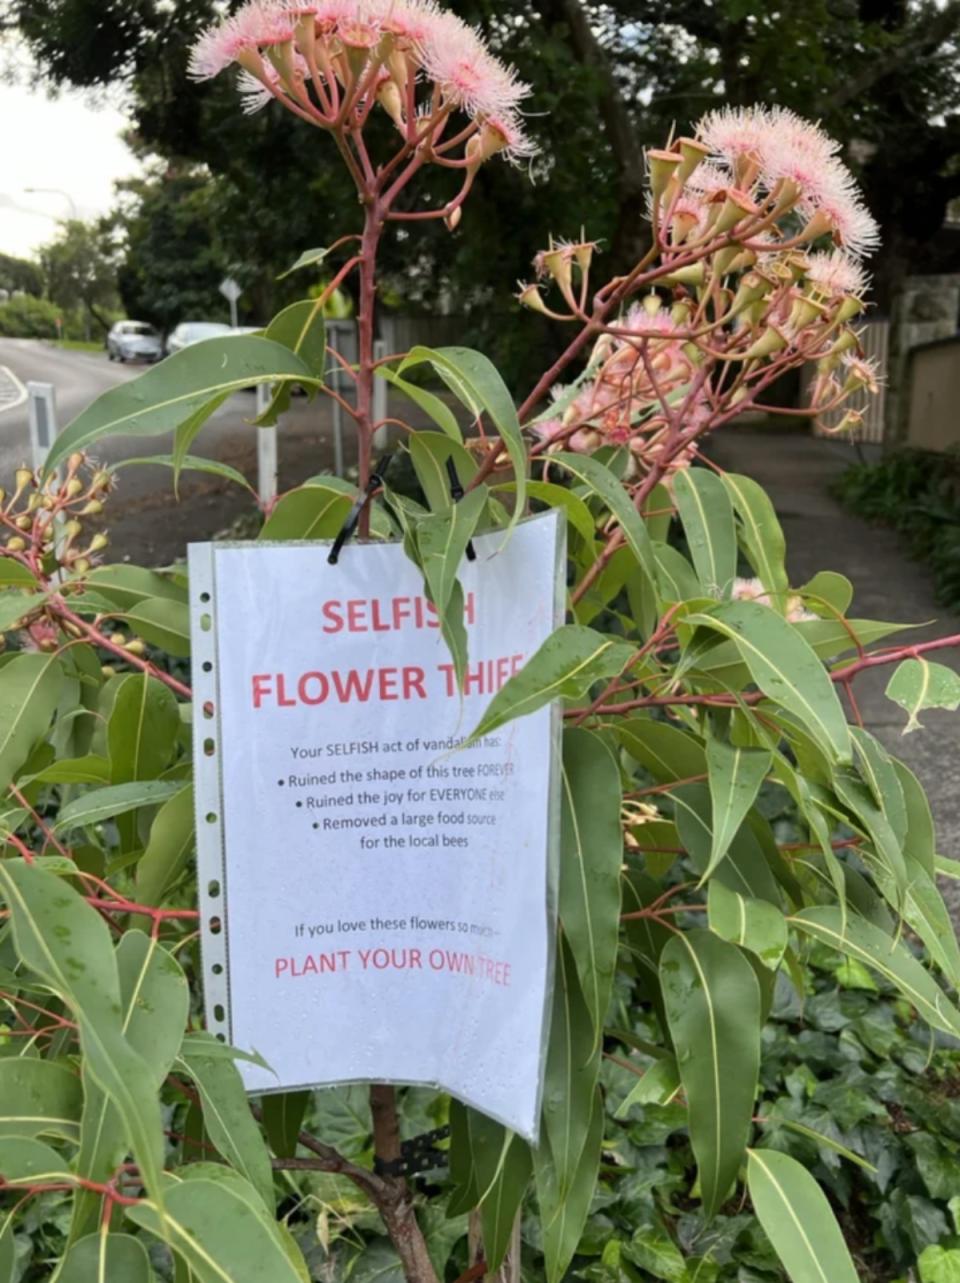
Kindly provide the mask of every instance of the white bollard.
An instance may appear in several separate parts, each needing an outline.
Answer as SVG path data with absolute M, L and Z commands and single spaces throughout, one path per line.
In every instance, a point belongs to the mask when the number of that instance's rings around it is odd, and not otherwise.
M 373 390 L 373 423 L 381 423 L 388 416 L 388 390 L 389 386 L 385 378 L 375 376 Z M 375 450 L 381 452 L 387 448 L 389 437 L 389 426 L 384 424 L 374 432 L 373 445 Z M 376 340 L 373 346 L 374 362 L 382 360 L 387 354 L 387 343 L 383 340 Z
M 27 383 L 29 424 L 31 448 L 31 465 L 35 471 L 41 470 L 58 433 L 55 387 L 49 383 L 31 381 Z
M 261 503 L 264 507 L 276 498 L 278 490 L 278 446 L 276 426 L 257 428 L 257 447 L 258 469 L 257 491 Z M 273 394 L 272 384 L 261 383 L 256 386 L 256 409 L 258 418 L 265 413 L 270 404 Z

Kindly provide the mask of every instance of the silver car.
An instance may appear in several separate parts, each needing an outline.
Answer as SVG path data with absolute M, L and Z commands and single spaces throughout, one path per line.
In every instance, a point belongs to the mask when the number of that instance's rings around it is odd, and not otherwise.
M 160 334 L 152 325 L 142 322 L 126 320 L 116 323 L 108 333 L 106 344 L 109 359 L 124 362 L 131 360 L 139 360 L 153 362 L 160 360 L 163 354 L 163 347 Z
M 182 322 L 171 332 L 167 339 L 166 348 L 167 355 L 172 355 L 195 343 L 208 339 L 220 337 L 236 333 L 231 327 L 225 324 L 212 322 Z

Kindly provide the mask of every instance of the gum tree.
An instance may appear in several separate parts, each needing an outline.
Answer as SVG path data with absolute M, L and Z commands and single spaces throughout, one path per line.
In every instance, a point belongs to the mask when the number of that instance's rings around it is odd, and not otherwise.
M 801 987 L 805 952 L 824 945 L 881 974 L 933 1031 L 960 1037 L 960 953 L 937 888 L 933 825 L 921 785 L 859 722 L 854 683 L 864 670 L 893 665 L 890 693 L 915 723 L 924 706 L 958 703 L 957 678 L 928 657 L 960 639 L 882 646 L 902 625 L 850 617 L 851 584 L 827 570 L 803 586 L 789 583 L 779 522 L 767 496 L 750 478 L 718 472 L 701 452 L 709 435 L 764 400 L 784 372 L 814 362 L 814 411 L 833 409 L 877 380 L 854 329 L 868 282 L 861 261 L 877 234 L 830 137 L 784 109 L 718 110 L 647 158 L 652 249 L 624 275 L 598 280 L 598 247 L 585 239 L 546 246 L 519 301 L 571 330 L 567 349 L 517 408 L 495 367 L 479 353 L 456 347 L 373 357 L 378 250 L 384 238 L 423 222 L 468 223 L 470 190 L 483 164 L 530 154 L 519 111 L 527 90 L 459 19 L 424 0 L 325 0 L 297 5 L 255 1 L 203 37 L 192 59 L 197 77 L 239 66 L 244 106 L 255 111 L 275 102 L 329 135 L 357 189 L 361 226 L 326 248 L 305 250 L 298 266 L 324 261 L 332 290 L 355 276 L 361 302 L 354 402 L 340 398 L 357 431 L 358 487 L 316 477 L 266 507 L 261 538 L 333 537 L 359 502 L 362 538 L 398 537 L 419 565 L 440 517 L 458 529 L 451 547 L 545 505 L 561 508 L 570 528 L 569 620 L 493 699 L 476 734 L 561 695 L 565 727 L 557 967 L 539 1146 L 534 1148 L 455 1101 L 434 1104 L 451 1125 L 447 1214 L 472 1211 L 483 1242 L 459 1283 L 496 1270 L 507 1252 L 524 1195 L 534 1199 L 549 1283 L 566 1276 L 587 1216 L 605 1135 L 600 1060 L 609 1055 L 637 1073 L 634 1102 L 682 1101 L 697 1168 L 688 1175 L 708 1217 L 745 1183 L 758 1218 L 793 1279 L 857 1277 L 826 1198 L 803 1166 L 764 1141 L 755 1109 L 763 1024 L 779 972 Z M 44 1197 L 69 1195 L 69 1227 L 55 1279 L 152 1277 L 146 1244 L 165 1243 L 178 1280 L 303 1280 L 307 1268 L 277 1199 L 317 1172 L 344 1176 L 375 1205 L 410 1283 L 432 1283 L 450 1269 L 410 1184 L 391 1169 L 401 1154 L 397 1092 L 387 1084 L 370 1088 L 374 1165 L 345 1155 L 313 1123 L 309 1093 L 247 1101 L 229 1049 L 202 1031 L 199 1015 L 190 747 L 191 693 L 179 661 L 189 655 L 185 574 L 101 562 L 107 538 L 85 528 L 103 509 L 114 479 L 86 453 L 110 433 L 176 436 L 169 464 L 241 476 L 189 453 L 201 425 L 234 389 L 268 381 L 277 389 L 263 422 L 273 422 L 294 382 L 329 396 L 321 298 L 289 306 L 260 334 L 201 343 L 103 396 L 61 434 L 42 478 L 23 470 L 2 506 L 0 626 L 11 639 L 0 670 L 5 999 L 9 1014 L 0 1164 L 9 1214 L 0 1233 L 0 1278 L 10 1277 L 16 1229 Z M 375 378 L 409 397 L 436 425 L 416 431 L 400 416 L 390 420 L 420 482 L 422 503 L 398 492 L 371 456 Z M 781 843 L 760 807 L 761 792 L 793 807 L 803 840 Z M 474 495 L 467 519 L 436 479 L 450 461 Z M 418 202 L 418 180 L 427 168 L 451 171 L 445 203 Z M 371 152 L 367 125 L 381 111 L 397 131 L 392 150 Z M 455 603 L 443 621 L 456 660 L 463 661 Z M 448 395 L 409 382 L 412 369 L 434 373 Z M 429 560 L 424 589 L 435 596 L 437 558 Z

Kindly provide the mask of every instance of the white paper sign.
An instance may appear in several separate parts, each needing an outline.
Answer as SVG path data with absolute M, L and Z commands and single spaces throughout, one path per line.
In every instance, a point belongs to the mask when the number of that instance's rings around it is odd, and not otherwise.
M 554 933 L 553 857 L 557 804 L 557 710 L 548 708 L 509 724 L 472 747 L 457 750 L 495 694 L 563 619 L 562 526 L 554 513 L 521 523 L 505 548 L 503 532 L 476 538 L 477 559 L 460 567 L 470 651 L 465 696 L 458 694 L 452 663 L 418 572 L 398 545 L 347 544 L 336 567 L 327 565 L 324 545 L 196 545 L 190 551 L 195 680 L 198 846 L 208 1028 L 226 1041 L 269 1062 L 270 1070 L 238 1062 L 248 1090 L 271 1091 L 354 1081 L 430 1084 L 444 1089 L 531 1139 L 536 1137 Z

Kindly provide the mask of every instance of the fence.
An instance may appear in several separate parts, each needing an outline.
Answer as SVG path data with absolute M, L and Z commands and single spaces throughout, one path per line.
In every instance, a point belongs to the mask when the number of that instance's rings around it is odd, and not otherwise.
M 848 410 L 860 411 L 864 417 L 863 426 L 855 433 L 845 434 L 845 438 L 867 443 L 879 444 L 883 442 L 886 411 L 886 387 L 889 364 L 890 324 L 888 318 L 878 318 L 865 321 L 860 337 L 865 357 L 875 360 L 880 382 L 879 392 L 875 396 L 864 390 L 851 395 L 841 407 L 818 416 L 814 424 L 814 433 L 818 436 L 831 436 Z M 814 365 L 804 368 L 802 383 L 802 404 L 809 404 L 816 373 Z

